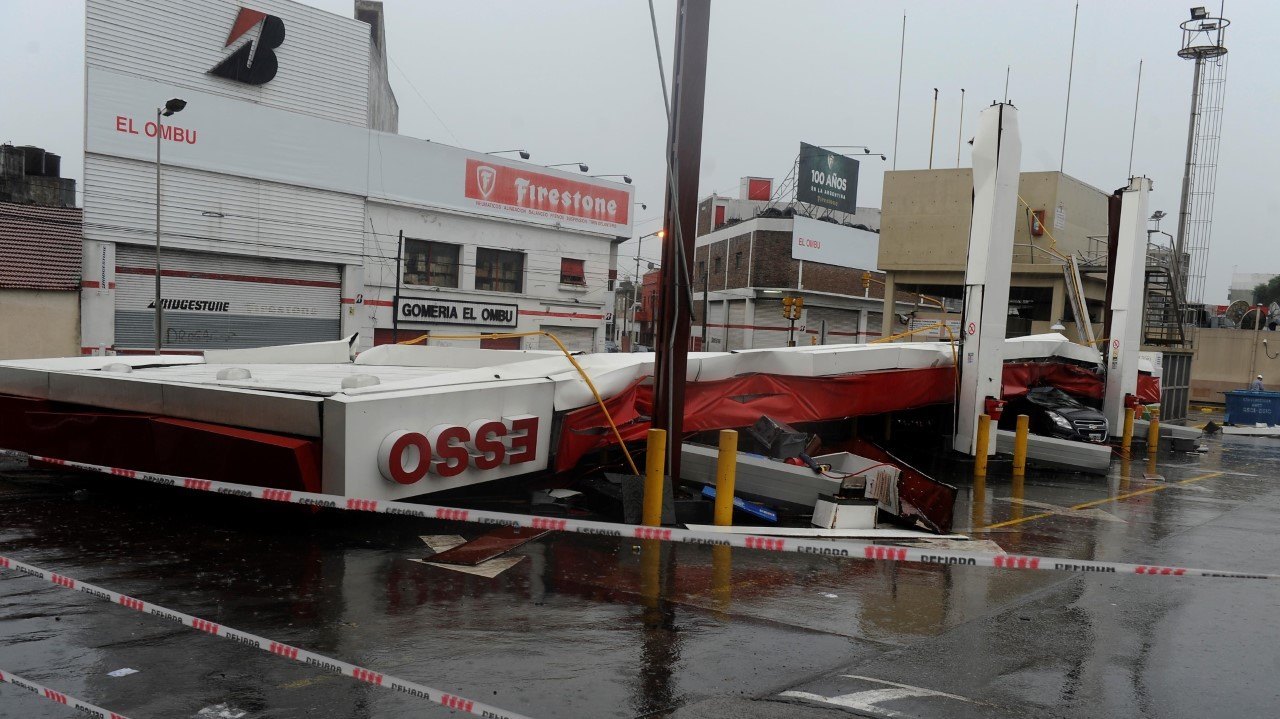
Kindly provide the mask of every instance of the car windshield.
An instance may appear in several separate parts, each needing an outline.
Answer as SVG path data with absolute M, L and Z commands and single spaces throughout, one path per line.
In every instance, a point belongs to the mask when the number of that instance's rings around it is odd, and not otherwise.
M 1079 408 L 1084 406 L 1062 390 L 1051 387 L 1039 387 L 1031 389 L 1026 398 L 1031 402 L 1040 406 L 1052 409 Z

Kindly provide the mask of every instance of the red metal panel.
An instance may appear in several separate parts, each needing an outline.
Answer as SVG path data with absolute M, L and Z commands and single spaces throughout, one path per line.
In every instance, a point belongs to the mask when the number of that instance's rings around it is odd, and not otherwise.
M 107 466 L 288 489 L 321 492 L 321 445 L 314 440 L 208 423 L 88 408 L 0 395 L 0 447 L 29 453 Z
M 1002 379 L 1002 396 L 1006 399 L 1021 397 L 1032 387 L 1046 385 L 1056 387 L 1070 394 L 1089 399 L 1102 400 L 1105 389 L 1105 382 L 1097 373 L 1082 367 L 1055 362 L 1028 362 L 1014 363 L 1004 364 Z
M 741 376 L 719 381 L 685 384 L 684 433 L 751 426 L 762 414 L 789 423 L 826 420 L 903 410 L 954 401 L 954 367 L 938 367 L 925 369 L 893 370 L 829 377 L 790 377 L 759 374 Z M 554 467 L 559 471 L 571 470 L 587 452 L 615 444 L 599 406 L 593 405 L 566 413 Z M 637 385 L 605 402 L 625 442 L 643 440 L 652 414 L 652 387 Z
M 537 529 L 506 526 L 499 528 L 457 547 L 435 554 L 428 558 L 432 562 L 473 566 L 487 560 L 492 559 L 550 532 L 548 529 Z
M 756 200 L 767 201 L 771 198 L 772 192 L 772 181 L 768 179 L 753 178 L 748 181 L 748 200 Z

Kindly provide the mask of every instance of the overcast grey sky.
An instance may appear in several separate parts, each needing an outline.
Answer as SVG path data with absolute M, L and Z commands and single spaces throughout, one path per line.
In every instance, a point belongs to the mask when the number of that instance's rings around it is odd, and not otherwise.
M 902 14 L 908 17 L 898 169 L 922 168 L 928 161 L 932 88 L 941 90 L 934 166 L 955 166 L 960 87 L 967 89 L 964 122 L 966 141 L 981 109 L 1003 95 L 1006 66 L 1012 66 L 1008 97 L 1020 109 L 1024 171 L 1058 168 L 1074 2 L 1064 0 L 980 2 L 832 0 L 714 0 L 700 193 L 735 193 L 741 175 L 784 177 L 803 142 L 867 146 L 891 156 Z M 387 38 L 402 133 L 483 151 L 525 147 L 539 163 L 586 161 L 594 173 L 629 173 L 649 210 L 638 214 L 637 235 L 656 230 L 661 204 L 665 127 L 646 0 L 555 0 L 520 2 L 386 0 Z M 1134 169 L 1155 181 L 1151 207 L 1176 215 L 1184 154 L 1192 65 L 1176 56 L 1189 2 L 1082 1 L 1065 171 L 1107 192 L 1125 184 L 1138 60 L 1145 59 Z M 1226 6 L 1230 57 L 1206 302 L 1222 303 L 1232 270 L 1280 272 L 1271 222 L 1280 212 L 1280 185 L 1274 168 L 1280 149 L 1274 124 L 1280 116 L 1280 58 L 1273 31 L 1280 26 L 1280 4 L 1270 0 L 1235 0 Z M 64 174 L 80 179 L 83 147 L 83 5 L 69 0 L 0 0 L 0 26 L 11 30 L 0 52 L 0 141 L 41 145 L 64 156 Z M 858 204 L 878 207 L 883 173 L 892 160 L 863 162 Z M 658 19 L 668 71 L 674 24 L 674 0 L 657 0 Z M 306 0 L 310 4 L 350 17 L 351 0 Z M 656 258 L 657 243 L 646 240 L 644 254 Z M 967 144 L 960 163 L 969 165 Z

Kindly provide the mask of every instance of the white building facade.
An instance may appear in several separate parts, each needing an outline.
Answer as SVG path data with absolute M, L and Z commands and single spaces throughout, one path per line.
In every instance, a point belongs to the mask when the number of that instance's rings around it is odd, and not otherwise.
M 160 255 L 164 351 L 195 351 L 334 339 L 358 332 L 358 347 L 433 334 L 432 344 L 480 345 L 482 341 L 444 338 L 494 332 L 551 330 L 576 349 L 603 349 L 604 317 L 610 312 L 617 242 L 631 234 L 632 188 L 398 135 L 396 105 L 386 80 L 381 6 L 364 0 L 356 2 L 357 21 L 286 0 L 267 0 L 247 9 L 232 0 L 155 1 L 89 0 L 86 12 L 85 247 L 81 298 L 83 353 L 152 351 L 155 340 L 157 134 L 160 147 Z M 187 107 L 156 125 L 156 109 L 171 98 L 183 99 Z M 531 337 L 485 346 L 540 348 L 545 339 Z

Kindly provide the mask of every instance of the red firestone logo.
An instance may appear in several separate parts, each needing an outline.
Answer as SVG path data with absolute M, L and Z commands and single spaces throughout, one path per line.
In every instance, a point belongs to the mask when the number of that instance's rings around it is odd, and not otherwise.
M 631 206 L 629 193 L 601 184 L 582 182 L 564 177 L 500 165 L 489 165 L 480 160 L 467 159 L 464 193 L 467 198 L 523 212 L 572 217 L 613 226 L 627 225 Z

